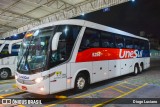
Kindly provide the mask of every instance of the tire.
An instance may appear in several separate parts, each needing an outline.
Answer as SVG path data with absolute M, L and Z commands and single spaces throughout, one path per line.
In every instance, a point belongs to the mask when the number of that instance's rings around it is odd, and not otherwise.
M 139 72 L 139 68 L 138 65 L 135 65 L 134 69 L 134 73 L 132 73 L 136 76 Z
M 78 74 L 75 81 L 75 91 L 78 92 L 82 92 L 87 89 L 88 85 L 88 81 L 87 77 L 83 74 Z
M 143 64 L 142 65 L 141 63 L 139 72 L 142 73 L 144 69 Z
M 8 79 L 9 77 L 9 69 L 4 69 L 6 68 L 0 70 L 0 79 Z

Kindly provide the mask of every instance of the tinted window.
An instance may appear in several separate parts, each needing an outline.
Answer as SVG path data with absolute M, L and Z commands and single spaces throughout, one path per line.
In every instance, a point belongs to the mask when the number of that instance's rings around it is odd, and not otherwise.
M 99 43 L 100 39 L 100 35 L 98 30 L 91 29 L 87 28 L 84 33 L 81 43 L 79 50 L 80 51 L 90 48 L 95 48 L 100 47 L 100 41 Z
M 134 39 L 134 48 L 137 49 L 141 49 L 140 46 L 140 41 L 142 41 L 138 39 Z
M 149 42 L 148 41 L 144 41 L 144 48 L 145 50 L 149 50 L 150 46 L 149 47 Z
M 61 25 L 63 26 L 58 26 L 56 30 L 56 32 L 62 32 L 62 34 L 61 34 L 59 39 L 58 46 L 57 50 L 52 52 L 51 55 L 50 67 L 52 67 L 64 62 L 64 61 L 68 60 L 72 52 L 73 47 L 78 35 L 81 28 L 80 26 L 68 25 Z
M 106 32 L 102 32 L 101 35 L 101 43 L 102 47 L 106 48 L 110 48 L 114 47 L 114 41 L 113 34 Z
M 134 48 L 133 39 L 129 37 L 125 37 L 125 44 L 126 48 L 130 49 Z
M 124 48 L 124 40 L 122 36 L 118 35 L 116 35 L 115 38 L 115 44 L 117 48 Z
M 145 48 L 145 42 L 146 41 L 142 40 L 140 42 L 140 49 L 144 50 Z

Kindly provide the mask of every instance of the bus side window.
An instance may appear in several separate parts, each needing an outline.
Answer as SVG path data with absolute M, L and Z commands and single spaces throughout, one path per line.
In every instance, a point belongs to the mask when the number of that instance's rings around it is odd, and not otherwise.
M 134 48 L 136 49 L 140 49 L 140 44 L 138 39 L 134 39 Z
M 96 48 L 100 47 L 100 41 L 99 43 L 100 39 L 100 35 L 98 30 L 94 30 L 94 29 L 87 28 L 84 33 L 80 46 L 79 51 L 82 51 L 86 49 L 92 48 Z
M 124 40 L 122 36 L 118 35 L 116 35 L 115 38 L 115 42 L 116 48 L 124 48 Z
M 101 43 L 103 48 L 113 48 L 114 46 L 114 39 L 112 34 L 107 32 L 102 32 L 101 35 Z
M 134 48 L 133 45 L 134 47 L 133 43 L 133 39 L 129 37 L 125 37 L 125 47 L 129 49 L 133 49 Z
M 145 40 L 144 43 L 144 48 L 145 50 L 149 50 L 150 49 L 149 42 Z
M 145 42 L 141 40 L 140 45 L 140 47 L 143 51 L 145 48 Z

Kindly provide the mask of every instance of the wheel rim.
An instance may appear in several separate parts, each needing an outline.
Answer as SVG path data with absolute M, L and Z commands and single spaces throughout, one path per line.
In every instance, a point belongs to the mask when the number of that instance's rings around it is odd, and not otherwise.
M 83 89 L 85 85 L 85 79 L 82 77 L 80 77 L 77 81 L 77 85 L 78 89 Z
M 2 79 L 6 79 L 8 77 L 8 73 L 4 68 L 1 73 L 0 74 L 0 75 Z

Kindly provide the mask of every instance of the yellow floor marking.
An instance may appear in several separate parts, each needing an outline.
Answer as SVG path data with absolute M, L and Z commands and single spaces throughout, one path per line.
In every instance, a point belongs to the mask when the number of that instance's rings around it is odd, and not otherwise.
M 3 98 L 1 95 L 0 98 Z
M 0 82 L 0 84 L 12 83 L 15 83 L 12 81 L 13 82 L 7 81 L 5 82 Z
M 144 84 L 143 85 L 136 88 L 132 90 L 121 95 L 117 97 L 107 101 L 100 104 L 97 104 L 92 107 L 101 107 L 119 98 L 121 98 L 127 95 L 129 95 L 129 94 L 134 92 L 137 91 L 137 90 L 142 88 L 146 86 L 147 85 L 149 84 L 146 83 Z
M 17 88 L 17 85 L 15 84 L 12 85 L 13 88 Z
M 2 97 L 7 97 L 19 94 L 25 93 L 25 91 L 19 91 L 21 92 L 17 92 L 6 94 L 0 96 Z
M 55 96 L 55 98 L 59 99 L 63 99 L 68 97 L 66 96 Z
M 25 107 L 27 106 L 22 105 L 18 105 L 18 107 Z
M 129 86 L 120 85 L 119 86 L 132 90 L 134 88 L 127 87 Z
M 116 88 L 112 88 L 114 87 L 110 88 L 121 93 L 125 93 L 125 92 Z
M 76 98 L 81 98 L 85 96 L 90 96 L 88 95 L 94 94 L 98 92 L 100 92 L 111 88 L 121 84 L 126 83 L 126 81 L 124 82 L 122 82 L 113 86 L 110 86 L 106 88 L 99 90 L 89 93 L 82 95 L 72 98 L 70 98 L 70 99 L 58 102 L 55 104 L 51 104 L 44 107 L 51 107 L 56 105 L 59 104 L 69 101 L 74 100 Z
M 127 82 L 126 84 L 128 84 L 134 86 L 139 87 L 139 85 L 133 84 Z

